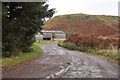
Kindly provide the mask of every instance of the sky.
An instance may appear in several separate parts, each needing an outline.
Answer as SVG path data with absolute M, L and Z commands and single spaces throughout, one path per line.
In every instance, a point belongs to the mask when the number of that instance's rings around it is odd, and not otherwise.
M 118 3 L 120 0 L 49 0 L 48 5 L 49 3 L 49 8 L 56 8 L 56 12 L 57 11 L 54 15 L 54 16 L 68 14 L 72 14 L 81 13 L 85 14 L 98 15 L 111 15 L 118 16 Z

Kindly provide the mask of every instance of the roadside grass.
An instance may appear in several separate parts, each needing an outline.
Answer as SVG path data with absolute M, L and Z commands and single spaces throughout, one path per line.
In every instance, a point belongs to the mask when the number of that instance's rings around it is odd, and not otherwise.
M 109 58 L 118 63 L 120 63 L 118 52 L 119 51 L 115 49 L 111 49 L 99 50 L 95 50 L 90 47 L 84 48 L 86 47 L 78 46 L 76 44 L 68 42 L 66 43 L 62 42 L 58 42 L 58 45 L 65 48 L 72 50 L 74 50 L 87 53 L 96 55 L 103 56 Z
M 118 63 L 120 63 L 119 54 L 119 50 L 113 49 L 109 49 L 105 50 L 101 50 L 97 53 L 99 53 L 99 55 L 107 57 L 113 60 Z
M 34 50 L 32 52 L 26 53 L 22 54 L 24 53 L 21 53 L 17 56 L 13 56 L 9 58 L 4 57 L 3 59 L 2 57 L 2 66 L 4 67 L 5 66 L 9 66 L 14 65 L 18 63 L 24 62 L 24 61 L 32 59 L 36 57 L 41 56 L 42 52 L 41 48 L 40 50 L 40 45 L 48 44 L 55 43 L 57 42 L 47 41 L 41 41 L 40 43 L 36 43 L 36 42 L 30 47 Z M 1 64 L 0 63 L 0 65 L 1 65 Z
M 94 50 L 90 48 L 92 47 L 88 47 L 86 48 L 81 46 L 77 46 L 76 44 L 68 42 L 66 43 L 62 42 L 58 42 L 58 45 L 65 48 L 72 50 L 77 50 L 78 51 L 90 53 L 90 52 L 94 53 L 98 53 Z

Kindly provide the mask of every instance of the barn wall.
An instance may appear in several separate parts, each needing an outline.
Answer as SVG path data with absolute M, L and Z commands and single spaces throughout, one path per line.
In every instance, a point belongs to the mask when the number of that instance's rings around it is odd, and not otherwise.
M 66 39 L 66 35 L 64 34 L 54 34 L 54 38 L 61 39 Z
M 41 40 L 45 40 L 43 39 L 48 40 L 46 39 L 50 40 L 48 39 L 53 40 L 66 40 L 66 34 L 62 33 L 55 33 L 43 32 L 43 34 L 40 34 L 36 35 L 36 40 L 40 41 Z
M 43 40 L 43 35 L 37 35 L 35 36 L 36 40 L 40 40 L 38 41 Z
M 43 33 L 43 38 L 51 38 L 52 37 L 52 33 Z

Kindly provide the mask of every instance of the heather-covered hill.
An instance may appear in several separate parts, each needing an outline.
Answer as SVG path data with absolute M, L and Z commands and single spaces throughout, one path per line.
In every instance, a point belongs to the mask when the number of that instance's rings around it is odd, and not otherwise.
M 113 35 L 117 34 L 119 30 L 118 27 L 118 17 L 116 16 L 111 16 L 99 15 L 95 15 L 79 14 L 71 14 L 67 15 L 64 15 L 56 16 L 47 21 L 43 27 L 46 30 L 60 30 L 65 32 L 70 35 L 75 34 L 82 34 L 80 33 L 87 34 L 91 34 L 100 35 L 104 36 Z

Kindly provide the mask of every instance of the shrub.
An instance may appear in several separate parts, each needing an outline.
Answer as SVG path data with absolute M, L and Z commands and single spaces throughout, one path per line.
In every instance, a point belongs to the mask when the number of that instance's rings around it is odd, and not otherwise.
M 94 36 L 92 35 L 90 36 L 86 35 L 88 36 L 80 35 L 82 36 L 76 35 L 74 36 L 72 36 L 68 38 L 68 39 L 63 42 L 62 41 L 59 45 L 66 48 L 73 50 L 77 50 L 81 52 L 91 53 L 94 54 L 103 56 L 108 57 L 111 59 L 115 60 L 116 62 L 120 63 L 120 60 L 118 56 L 119 56 L 118 51 L 120 47 L 120 42 L 119 44 L 120 39 L 108 38 L 105 39 L 101 38 L 96 37 L 98 36 Z
M 88 47 L 92 47 L 90 48 L 98 50 L 105 49 L 114 49 L 112 48 L 118 49 L 119 47 L 118 41 L 119 43 L 118 39 L 109 38 L 105 39 L 99 38 L 97 36 L 93 35 L 88 35 L 90 36 L 86 35 L 88 36 L 84 35 L 75 35 L 68 38 L 68 39 L 64 41 L 65 43 L 70 42 L 75 44 L 79 46 Z

